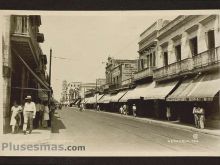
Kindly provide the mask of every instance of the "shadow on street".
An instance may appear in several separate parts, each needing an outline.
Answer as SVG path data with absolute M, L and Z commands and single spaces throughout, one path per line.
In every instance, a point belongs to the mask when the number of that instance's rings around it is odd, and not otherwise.
M 66 129 L 66 128 L 62 121 L 60 120 L 58 115 L 55 114 L 57 113 L 53 114 L 52 118 L 52 122 L 51 133 L 59 133 L 59 130 L 62 129 Z

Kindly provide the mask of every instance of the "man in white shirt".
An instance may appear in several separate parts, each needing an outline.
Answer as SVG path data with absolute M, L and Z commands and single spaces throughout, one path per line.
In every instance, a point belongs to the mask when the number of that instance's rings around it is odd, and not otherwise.
M 132 109 L 134 118 L 135 116 L 136 118 L 136 109 L 137 109 L 135 104 L 133 104 Z
M 36 108 L 35 103 L 30 100 L 32 99 L 31 96 L 28 96 L 24 99 L 26 100 L 23 111 L 24 119 L 23 130 L 24 134 L 27 134 L 27 125 L 29 122 L 29 135 L 32 131 L 33 127 L 33 119 L 35 118 L 36 112 Z

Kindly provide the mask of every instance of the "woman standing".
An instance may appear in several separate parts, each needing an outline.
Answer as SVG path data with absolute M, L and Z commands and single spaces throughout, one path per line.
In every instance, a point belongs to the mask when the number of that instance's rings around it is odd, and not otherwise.
M 22 111 L 22 107 L 18 105 L 16 101 L 15 100 L 11 109 L 12 115 L 11 114 L 10 126 L 12 126 L 12 132 L 14 135 L 15 131 L 15 127 L 17 127 L 17 131 L 19 127 L 21 124 L 21 114 L 20 114 Z

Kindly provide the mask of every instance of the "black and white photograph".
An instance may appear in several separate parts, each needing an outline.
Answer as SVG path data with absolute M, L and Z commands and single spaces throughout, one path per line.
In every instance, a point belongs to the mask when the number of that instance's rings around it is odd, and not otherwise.
M 220 10 L 142 11 L 12 11 L 7 11 L 0 11 L 2 35 L 1 80 L 1 109 L 0 121 L 2 125 L 0 136 L 1 156 L 220 156 L 220 63 Z

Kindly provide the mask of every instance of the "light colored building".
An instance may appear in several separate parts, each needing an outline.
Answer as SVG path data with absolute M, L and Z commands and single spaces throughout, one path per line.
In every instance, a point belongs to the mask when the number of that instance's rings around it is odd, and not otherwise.
M 157 43 L 158 31 L 170 21 L 166 20 L 164 20 L 160 19 L 155 22 L 143 32 L 140 35 L 139 48 L 138 71 L 134 73 L 134 80 L 137 83 L 141 82 L 141 81 L 149 79 L 151 81 L 152 81 L 153 73 L 153 71 L 156 67 L 156 61 L 157 55 L 156 57 L 157 51 Z
M 133 79 L 133 73 L 137 71 L 137 60 L 132 60 L 116 59 L 109 57 L 106 66 L 106 85 L 105 90 L 113 90 L 124 87 L 124 86 L 128 86 L 132 83 Z
M 198 72 L 203 71 L 210 67 L 214 68 L 213 62 L 218 64 L 219 56 L 219 48 L 220 42 L 219 35 L 220 37 L 219 26 L 219 16 L 215 15 L 204 15 L 200 16 L 196 15 L 191 15 L 189 16 L 179 16 L 164 27 L 159 30 L 158 43 L 158 53 L 157 68 L 154 73 L 154 79 L 157 81 L 166 80 L 164 79 L 172 78 L 193 72 Z

